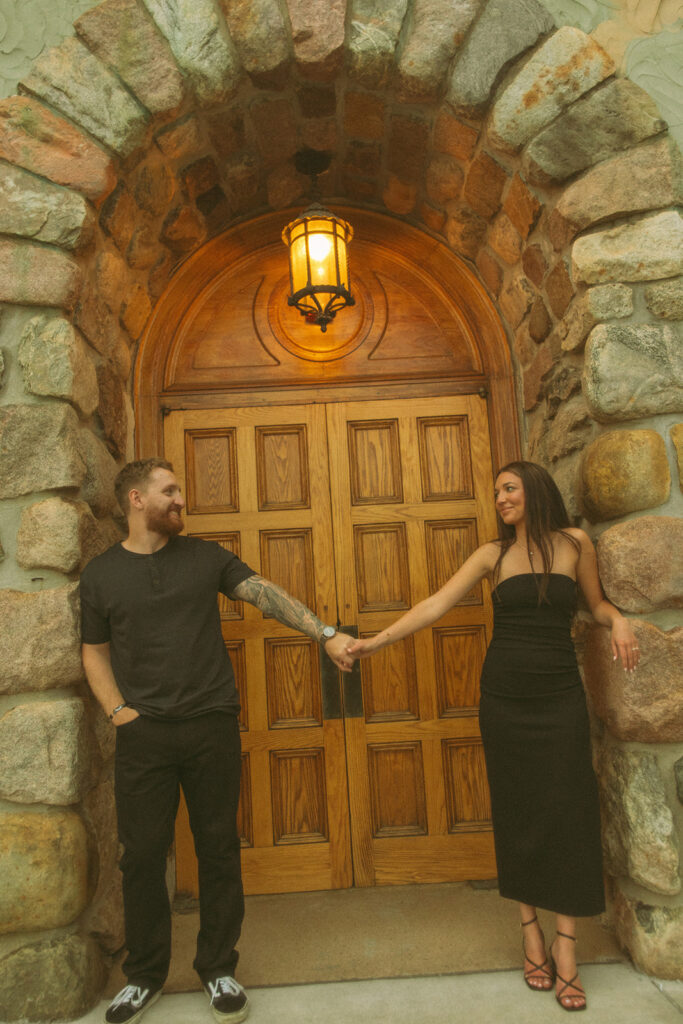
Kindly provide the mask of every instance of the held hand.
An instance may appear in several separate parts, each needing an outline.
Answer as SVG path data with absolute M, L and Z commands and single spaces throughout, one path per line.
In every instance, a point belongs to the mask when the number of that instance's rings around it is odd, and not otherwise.
M 351 645 L 347 647 L 347 654 L 354 658 L 361 658 L 370 656 L 373 652 L 372 645 L 372 637 L 364 640 L 358 640 L 352 641 Z
M 638 643 L 629 621 L 621 615 L 613 621 L 611 631 L 611 643 L 614 660 L 620 659 L 625 670 L 630 672 L 635 670 L 640 659 Z
M 350 647 L 354 641 L 354 637 L 339 632 L 324 643 L 324 650 L 330 658 L 341 670 L 346 672 L 351 671 L 355 659 L 350 653 Z
M 114 717 L 112 721 L 115 726 L 118 727 L 134 720 L 139 717 L 139 712 L 130 707 L 123 707 Z

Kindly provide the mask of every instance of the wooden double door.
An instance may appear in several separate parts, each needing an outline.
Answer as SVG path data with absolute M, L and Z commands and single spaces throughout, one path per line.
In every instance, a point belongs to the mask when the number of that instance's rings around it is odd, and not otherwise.
M 220 597 L 221 625 L 241 695 L 242 783 L 239 816 L 245 892 L 264 893 L 494 877 L 495 873 L 488 791 L 477 717 L 479 676 L 491 623 L 490 595 L 485 583 L 430 628 L 356 664 L 352 674 L 340 674 L 315 643 L 247 605 Z M 477 544 L 495 533 L 486 401 L 478 395 L 170 412 L 165 421 L 165 450 L 184 486 L 187 534 L 214 539 L 313 609 L 322 620 L 363 637 L 374 634 L 447 580 Z M 180 806 L 176 850 L 178 891 L 197 894 L 196 866 L 185 808 Z

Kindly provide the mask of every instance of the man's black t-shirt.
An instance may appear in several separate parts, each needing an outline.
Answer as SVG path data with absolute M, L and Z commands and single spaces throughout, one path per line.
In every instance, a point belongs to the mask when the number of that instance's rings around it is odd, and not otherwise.
M 214 542 L 179 535 L 154 554 L 136 554 L 117 544 L 89 562 L 81 577 L 82 639 L 85 644 L 110 643 L 112 666 L 116 682 L 125 700 L 139 712 L 155 717 L 186 718 L 217 709 L 239 713 L 239 703 L 232 667 L 222 638 L 217 598 L 219 592 L 231 597 L 235 586 L 256 573 L 237 557 Z

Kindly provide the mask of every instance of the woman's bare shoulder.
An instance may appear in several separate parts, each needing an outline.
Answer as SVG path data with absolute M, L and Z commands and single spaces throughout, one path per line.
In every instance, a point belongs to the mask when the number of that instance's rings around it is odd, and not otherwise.
M 483 544 L 478 548 L 476 553 L 480 558 L 482 563 L 488 572 L 493 570 L 498 560 L 503 549 L 503 544 L 500 540 L 496 540 Z

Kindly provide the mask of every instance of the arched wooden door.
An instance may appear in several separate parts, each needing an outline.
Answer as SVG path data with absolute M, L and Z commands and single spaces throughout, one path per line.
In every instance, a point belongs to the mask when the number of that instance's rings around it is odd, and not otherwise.
M 353 247 L 357 307 L 343 312 L 324 337 L 287 308 L 284 251 L 255 226 L 217 240 L 185 266 L 154 314 L 138 364 L 137 388 L 140 423 L 150 449 L 156 425 L 187 494 L 187 533 L 216 539 L 307 603 L 325 620 L 368 636 L 441 584 L 480 541 L 493 535 L 492 440 L 503 458 L 516 454 L 514 418 L 504 439 L 496 427 L 511 402 L 503 341 L 495 313 L 469 271 L 431 238 L 375 215 L 344 211 L 363 241 Z M 242 696 L 243 777 L 240 819 L 246 892 L 279 892 L 362 885 L 493 877 L 495 870 L 485 774 L 477 719 L 478 677 L 491 624 L 490 596 L 485 585 L 429 630 L 387 650 L 342 678 L 315 645 L 247 606 L 222 600 L 222 625 Z M 196 891 L 196 870 L 186 816 L 181 809 L 177 834 L 177 877 L 180 891 Z

